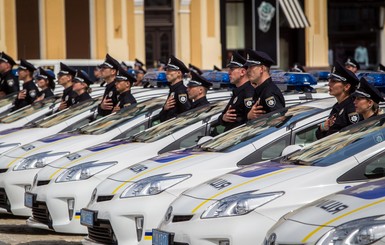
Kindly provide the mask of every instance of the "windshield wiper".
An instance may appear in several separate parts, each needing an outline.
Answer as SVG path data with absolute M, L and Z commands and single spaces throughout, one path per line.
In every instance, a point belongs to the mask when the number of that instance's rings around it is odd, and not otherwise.
M 306 166 L 310 165 L 309 162 L 297 159 L 298 160 L 290 160 L 286 159 L 285 162 L 289 164 L 296 165 L 301 165 Z
M 200 147 L 201 150 L 207 152 L 217 152 L 219 151 L 215 148 L 211 147 Z

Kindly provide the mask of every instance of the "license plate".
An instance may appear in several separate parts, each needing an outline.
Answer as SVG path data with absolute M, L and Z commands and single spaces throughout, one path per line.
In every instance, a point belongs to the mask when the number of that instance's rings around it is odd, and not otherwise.
M 93 227 L 95 223 L 97 213 L 94 211 L 93 210 L 81 209 L 81 213 L 80 222 L 82 225 Z
M 33 208 L 33 205 L 35 200 L 36 194 L 28 193 L 30 192 L 25 192 L 24 204 L 26 207 Z
M 152 232 L 152 245 L 172 245 L 174 244 L 173 240 L 174 236 L 174 233 L 171 233 L 155 229 L 153 229 Z

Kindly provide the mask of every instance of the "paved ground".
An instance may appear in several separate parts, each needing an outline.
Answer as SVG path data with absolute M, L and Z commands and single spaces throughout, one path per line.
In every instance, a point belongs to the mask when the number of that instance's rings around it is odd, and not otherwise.
M 80 245 L 82 240 L 84 236 L 82 235 L 79 236 L 58 234 L 50 231 L 35 229 L 28 227 L 25 222 L 26 218 L 17 218 L 10 215 L 0 214 L 0 245 Z

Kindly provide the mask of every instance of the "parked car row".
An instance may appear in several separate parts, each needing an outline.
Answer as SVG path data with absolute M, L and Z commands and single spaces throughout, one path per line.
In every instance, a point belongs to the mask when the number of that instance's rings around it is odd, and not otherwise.
M 59 112 L 55 112 L 60 100 L 54 99 L 30 106 L 15 112 L 0 114 L 0 212 L 27 217 L 27 225 L 39 229 L 47 229 L 62 233 L 86 234 L 83 244 L 154 244 L 158 245 L 181 244 L 217 245 L 238 244 L 366 244 L 385 242 L 385 227 L 382 221 L 385 186 L 381 177 L 385 176 L 385 115 L 380 115 L 356 124 L 328 137 L 317 141 L 315 134 L 319 124 L 327 118 L 336 99 L 321 93 L 284 93 L 287 107 L 262 116 L 227 132 L 216 120 L 225 107 L 231 94 L 228 90 L 208 91 L 209 104 L 186 112 L 161 124 L 158 115 L 165 101 L 168 89 L 134 89 L 133 93 L 139 102 L 103 118 L 95 119 L 95 114 L 102 92 L 94 94 L 94 99 Z M 0 111 L 7 104 L 0 101 Z

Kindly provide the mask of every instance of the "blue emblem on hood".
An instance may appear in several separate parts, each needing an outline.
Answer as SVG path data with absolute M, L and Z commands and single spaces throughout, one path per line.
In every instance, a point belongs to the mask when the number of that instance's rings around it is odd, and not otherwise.
M 165 163 L 173 161 L 179 159 L 189 156 L 193 155 L 189 152 L 181 151 L 177 151 L 179 152 L 174 152 L 164 155 L 162 155 L 158 157 L 153 158 L 154 161 L 160 163 Z
M 238 175 L 242 177 L 249 178 L 257 177 L 258 176 L 273 172 L 284 169 L 285 168 L 281 165 L 270 162 L 262 164 L 256 164 L 248 166 L 232 172 L 232 174 Z
M 87 148 L 87 150 L 95 152 L 100 151 L 111 148 L 117 146 L 130 143 L 130 141 L 124 140 L 120 140 L 118 141 L 114 141 L 102 143 L 92 147 Z
M 13 128 L 5 130 L 0 131 L 0 135 L 5 135 L 18 131 L 23 129 L 23 127 L 16 127 L 18 128 Z
M 385 181 L 375 181 L 377 182 L 372 182 L 357 186 L 348 189 L 341 192 L 339 193 L 349 195 L 364 199 L 376 199 L 385 197 Z
M 49 143 L 57 141 L 73 136 L 73 134 L 65 133 L 61 134 L 57 134 L 50 136 L 44 138 L 39 140 L 40 141 L 44 143 Z

